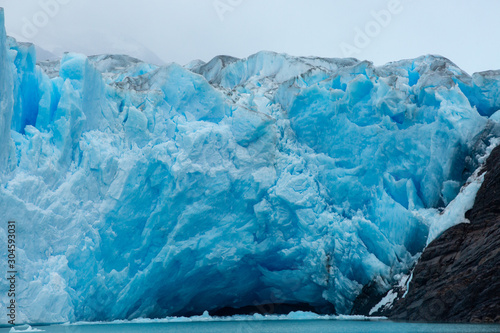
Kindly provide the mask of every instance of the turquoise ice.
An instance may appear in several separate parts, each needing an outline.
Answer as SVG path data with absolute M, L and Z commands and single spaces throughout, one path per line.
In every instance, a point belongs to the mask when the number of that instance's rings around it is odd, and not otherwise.
M 499 72 L 468 74 L 440 56 L 425 56 L 377 67 L 366 61 L 291 56 L 262 51 L 245 59 L 218 56 L 208 63 L 194 62 L 185 67 L 175 64 L 159 67 L 125 56 L 86 56 L 68 53 L 60 61 L 36 63 L 35 48 L 6 36 L 0 11 L 0 207 L 3 219 L 16 220 L 18 237 L 18 322 L 36 323 L 125 319 L 197 314 L 222 308 L 271 303 L 306 303 L 323 312 L 348 314 L 363 286 L 372 281 L 383 291 L 411 267 L 426 244 L 433 222 L 447 226 L 461 221 L 440 219 L 440 211 L 451 203 L 479 164 L 478 158 L 498 132 L 500 100 Z M 7 233 L 3 224 L 0 228 L 0 243 L 5 243 Z M 468 193 L 464 200 L 473 200 L 475 193 Z M 0 280 L 2 291 L 7 282 Z M 7 300 L 0 298 L 2 309 Z

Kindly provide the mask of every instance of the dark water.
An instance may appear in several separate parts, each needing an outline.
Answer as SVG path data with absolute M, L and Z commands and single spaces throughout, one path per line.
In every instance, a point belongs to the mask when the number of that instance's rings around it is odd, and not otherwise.
M 329 320 L 278 320 L 274 321 L 260 321 L 192 322 L 146 323 L 108 324 L 94 325 L 90 324 L 80 325 L 60 325 L 37 327 L 33 327 L 48 332 L 60 333 L 65 332 L 69 333 L 106 332 L 110 333 L 121 332 L 162 332 L 181 333 L 190 332 L 223 333 L 233 332 L 244 333 L 298 333 L 305 332 L 309 333 L 348 332 L 379 333 L 398 333 L 435 332 L 443 333 L 450 332 L 483 332 L 500 333 L 500 325 L 478 324 L 432 324 L 398 323 L 387 321 L 351 321 Z M 0 332 L 9 332 L 9 328 L 3 328 Z

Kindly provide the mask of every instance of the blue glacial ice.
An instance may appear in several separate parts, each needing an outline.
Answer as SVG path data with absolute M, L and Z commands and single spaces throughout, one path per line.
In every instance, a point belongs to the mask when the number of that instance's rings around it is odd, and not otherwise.
M 222 308 L 274 303 L 307 303 L 321 312 L 349 314 L 354 300 L 364 285 L 372 281 L 387 291 L 397 276 L 410 270 L 429 238 L 442 231 L 442 226 L 460 222 L 460 216 L 449 223 L 441 212 L 454 200 L 469 176 L 473 175 L 492 138 L 499 135 L 500 73 L 492 71 L 470 75 L 440 56 L 425 56 L 377 67 L 366 61 L 291 56 L 262 51 L 245 59 L 217 57 L 207 63 L 196 61 L 184 67 L 174 63 L 160 68 L 126 56 L 86 56 L 68 53 L 60 61 L 36 63 L 35 48 L 6 36 L 0 11 L 0 205 L 3 219 L 17 221 L 17 322 L 44 323 L 149 318 L 197 314 Z M 0 244 L 6 244 L 7 234 L 4 221 L 0 228 Z M 473 200 L 475 193 L 472 188 L 460 202 Z M 7 280 L 1 279 L 0 290 L 7 290 Z M 9 300 L 2 294 L 0 308 Z M 2 271 L 7 271 L 5 260 L 0 261 Z

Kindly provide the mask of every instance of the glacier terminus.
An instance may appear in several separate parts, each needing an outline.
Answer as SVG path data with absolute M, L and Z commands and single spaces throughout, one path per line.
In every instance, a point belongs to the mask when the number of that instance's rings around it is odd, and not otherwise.
M 471 207 L 482 176 L 475 172 L 500 134 L 500 71 L 467 74 L 446 58 L 431 55 L 375 66 L 367 61 L 292 56 L 264 51 L 242 59 L 219 55 L 207 63 L 198 60 L 183 66 L 174 63 L 160 67 L 123 55 L 86 56 L 67 52 L 60 61 L 36 62 L 35 47 L 7 37 L 0 10 L 0 207 L 3 220 L 0 229 L 0 243 L 7 243 L 7 220 L 17 221 L 17 321 L 25 323 L 52 323 L 197 315 L 222 309 L 269 304 L 306 304 L 319 313 L 350 314 L 356 298 L 368 282 L 385 292 L 413 267 L 426 244 L 446 228 L 463 221 L 466 208 Z M 449 213 L 448 207 L 458 204 L 465 209 L 459 214 Z M 8 289 L 8 280 L 1 279 L 0 290 Z M 4 309 L 8 301 L 2 294 L 0 305 Z M 1 270 L 7 271 L 5 260 L 1 260 Z M 0 323 L 7 324 L 7 317 L 1 316 Z

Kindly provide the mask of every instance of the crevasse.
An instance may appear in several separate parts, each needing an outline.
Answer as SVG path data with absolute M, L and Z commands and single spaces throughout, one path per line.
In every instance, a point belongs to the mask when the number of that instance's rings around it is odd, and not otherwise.
M 500 99 L 499 71 L 468 75 L 448 60 L 435 55 L 377 66 L 365 61 L 291 56 L 262 51 L 245 59 L 218 56 L 208 63 L 197 62 L 185 67 L 173 64 L 160 68 L 126 56 L 66 54 L 60 61 L 36 63 L 35 48 L 6 36 L 0 10 L 0 205 L 3 219 L 16 220 L 18 237 L 18 321 L 29 323 L 106 320 L 197 314 L 222 308 L 274 303 L 308 304 L 320 312 L 347 314 L 364 285 L 374 280 L 381 289 L 388 289 L 395 276 L 408 271 L 426 244 L 430 226 L 444 219 L 435 216 L 454 199 L 475 169 L 491 138 L 498 135 Z M 4 244 L 8 234 L 2 223 L 0 239 Z M 7 300 L 2 296 L 0 304 L 3 309 Z M 0 281 L 3 290 L 8 284 L 5 279 Z

